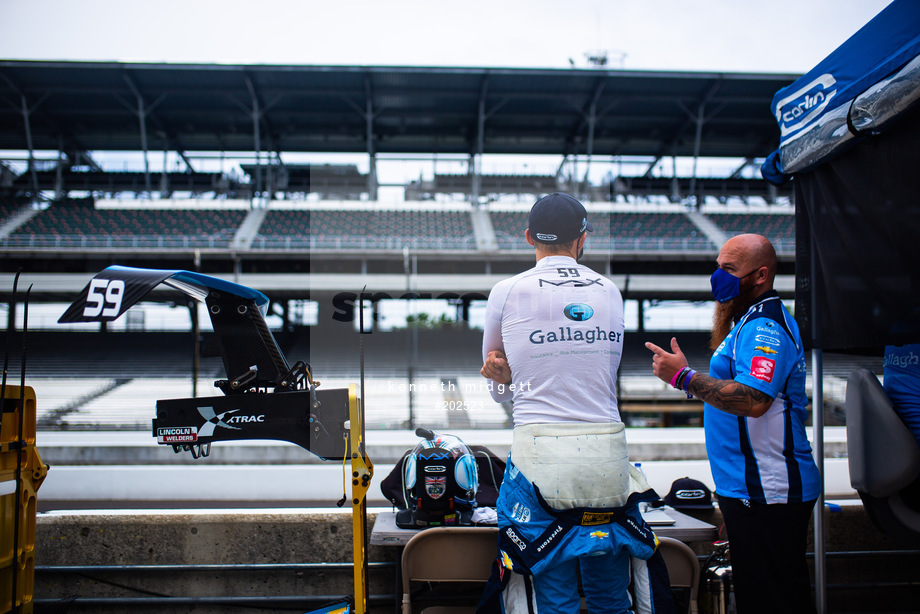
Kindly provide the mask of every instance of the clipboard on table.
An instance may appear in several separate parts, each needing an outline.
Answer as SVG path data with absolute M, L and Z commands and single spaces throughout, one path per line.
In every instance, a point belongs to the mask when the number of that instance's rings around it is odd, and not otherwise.
M 675 524 L 676 520 L 669 515 L 662 509 L 649 509 L 641 513 L 643 520 L 650 526 L 670 526 Z

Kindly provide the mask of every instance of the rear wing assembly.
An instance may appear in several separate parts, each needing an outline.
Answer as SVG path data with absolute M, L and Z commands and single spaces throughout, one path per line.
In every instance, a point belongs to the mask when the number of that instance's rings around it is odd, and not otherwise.
M 208 455 L 213 442 L 247 440 L 274 440 L 294 443 L 324 460 L 340 461 L 351 460 L 354 552 L 355 556 L 355 612 L 362 614 L 366 611 L 367 536 L 366 497 L 374 469 L 366 454 L 363 404 L 354 385 L 341 389 L 319 389 L 310 366 L 301 360 L 290 366 L 264 320 L 270 299 L 259 291 L 218 278 L 189 271 L 111 266 L 96 274 L 60 318 L 59 323 L 114 321 L 161 284 L 206 304 L 219 346 L 227 378 L 214 381 L 222 396 L 157 400 L 151 433 L 159 444 L 172 446 L 176 452 L 189 451 L 195 459 Z
M 114 321 L 161 284 L 206 304 L 227 376 L 214 382 L 223 395 L 219 396 L 158 400 L 152 433 L 159 443 L 190 451 L 194 457 L 207 456 L 212 442 L 260 439 L 287 441 L 295 444 L 326 460 L 342 460 L 348 457 L 346 424 L 350 420 L 348 390 L 319 390 L 309 365 L 301 360 L 290 366 L 264 320 L 270 299 L 254 289 L 213 277 L 188 271 L 151 269 L 111 266 L 96 275 L 60 318 L 59 323 Z

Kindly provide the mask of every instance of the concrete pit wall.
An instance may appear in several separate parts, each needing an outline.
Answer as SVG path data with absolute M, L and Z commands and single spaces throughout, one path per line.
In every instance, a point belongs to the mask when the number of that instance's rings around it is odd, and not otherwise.
M 352 530 L 350 509 L 339 510 L 160 511 L 143 512 L 133 511 L 86 513 L 61 512 L 39 515 L 37 542 L 36 604 L 47 609 L 55 601 L 79 597 L 65 612 L 122 611 L 165 612 L 240 612 L 240 607 L 200 604 L 124 604 L 107 607 L 95 602 L 80 604 L 82 600 L 100 598 L 144 598 L 154 596 L 188 597 L 257 597 L 271 610 L 273 598 L 303 596 L 340 596 L 353 594 L 352 555 Z M 330 569 L 261 569 L 249 567 L 240 570 L 205 568 L 198 570 L 121 570 L 87 574 L 54 572 L 46 568 L 64 566 L 125 566 L 148 565 L 159 566 L 278 565 L 295 563 L 347 563 Z M 369 572 L 369 594 L 394 595 L 395 567 L 374 565 Z M 398 559 L 399 549 L 370 546 L 369 561 L 393 563 Z M 302 603 L 275 602 L 278 608 L 299 607 L 301 612 L 319 608 L 319 604 L 305 599 Z M 369 527 L 373 527 L 375 513 L 369 514 Z M 393 612 L 392 604 L 378 611 Z
M 37 612 L 202 612 L 281 611 L 293 607 L 305 613 L 320 606 L 314 601 L 290 602 L 278 598 L 305 596 L 339 596 L 353 593 L 351 565 L 332 568 L 282 569 L 277 568 L 150 570 L 129 569 L 77 574 L 53 570 L 62 566 L 274 565 L 316 563 L 352 563 L 350 510 L 304 509 L 299 510 L 55 512 L 37 516 L 35 599 Z M 893 552 L 904 548 L 878 532 L 869 521 L 861 505 L 853 503 L 836 512 L 825 511 L 828 560 L 827 571 L 829 612 L 887 612 L 910 611 L 920 599 L 915 581 L 920 575 L 920 553 Z M 370 595 L 391 596 L 395 594 L 395 567 L 401 548 L 370 546 L 368 554 L 371 565 L 368 582 Z M 249 597 L 266 610 L 242 610 L 236 605 L 139 603 L 106 605 L 88 600 L 104 597 L 140 599 L 158 596 L 194 598 Z M 692 512 L 694 516 L 720 527 L 722 520 L 717 508 L 710 512 Z M 371 605 L 370 612 L 394 612 L 395 603 L 384 598 Z M 701 557 L 711 552 L 711 544 L 695 542 L 694 549 Z M 53 610 L 53 606 L 75 596 L 79 598 L 64 609 Z M 838 556 L 839 552 L 884 552 L 884 554 Z M 369 511 L 369 531 L 373 526 L 377 509 Z M 914 586 L 891 586 L 912 581 Z

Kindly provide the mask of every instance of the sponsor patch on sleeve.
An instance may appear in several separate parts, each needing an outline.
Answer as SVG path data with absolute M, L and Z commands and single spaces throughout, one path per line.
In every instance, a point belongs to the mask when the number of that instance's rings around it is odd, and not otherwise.
M 750 375 L 760 380 L 767 382 L 772 382 L 775 369 L 775 360 L 763 357 L 756 356 L 752 358 Z

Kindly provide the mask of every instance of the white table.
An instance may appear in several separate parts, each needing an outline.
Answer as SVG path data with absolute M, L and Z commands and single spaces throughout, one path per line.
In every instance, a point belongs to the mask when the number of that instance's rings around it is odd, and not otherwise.
M 651 523 L 652 528 L 657 535 L 677 539 L 684 542 L 713 541 L 717 539 L 718 535 L 717 527 L 689 516 L 671 508 L 660 508 L 654 511 L 661 511 L 673 520 L 673 524 L 661 525 Z M 403 529 L 396 526 L 396 512 L 381 512 L 377 515 L 370 538 L 370 545 L 391 546 L 403 546 L 421 529 Z

